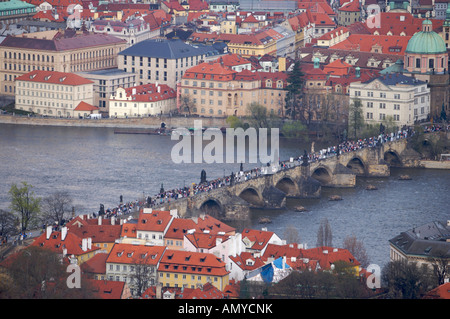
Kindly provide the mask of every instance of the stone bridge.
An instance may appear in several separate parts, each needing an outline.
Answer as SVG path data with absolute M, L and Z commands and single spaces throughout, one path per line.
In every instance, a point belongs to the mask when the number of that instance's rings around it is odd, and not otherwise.
M 307 198 L 320 198 L 322 187 L 355 187 L 357 176 L 376 177 L 385 177 L 390 175 L 390 167 L 417 167 L 420 162 L 420 154 L 407 147 L 407 139 L 400 139 L 395 141 L 384 143 L 376 147 L 369 147 L 311 162 L 306 165 L 299 162 L 286 162 L 286 167 L 240 182 L 214 189 L 185 198 L 174 200 L 166 205 L 165 209 L 177 209 L 180 216 L 193 216 L 203 212 L 223 220 L 247 219 L 251 208 L 259 208 L 276 209 L 285 207 L 286 197 Z

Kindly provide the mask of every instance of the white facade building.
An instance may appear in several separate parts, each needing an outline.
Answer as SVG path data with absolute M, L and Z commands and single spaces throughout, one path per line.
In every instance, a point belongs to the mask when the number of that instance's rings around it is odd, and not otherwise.
M 399 73 L 392 73 L 374 79 L 364 83 L 358 82 L 353 82 L 350 86 L 350 96 L 351 100 L 359 99 L 361 101 L 364 120 L 368 124 L 382 123 L 391 117 L 395 123 L 401 126 L 405 125 L 409 126 L 419 121 L 426 120 L 430 112 L 430 90 L 427 86 L 427 83 Z

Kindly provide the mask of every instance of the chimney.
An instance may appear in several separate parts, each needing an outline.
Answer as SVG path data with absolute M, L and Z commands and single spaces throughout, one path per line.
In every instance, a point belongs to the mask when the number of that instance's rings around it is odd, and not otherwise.
M 88 250 L 92 249 L 92 238 L 87 238 L 87 249 L 90 249 Z
M 102 216 L 99 216 L 98 219 L 98 225 L 102 225 Z
M 84 238 L 82 240 L 82 249 L 83 251 L 87 251 L 87 240 L 88 239 Z
M 61 230 L 61 240 L 64 241 L 67 235 L 67 229 L 68 231 L 67 227 L 62 227 Z
M 328 254 L 328 250 L 323 250 L 323 254 Z
M 46 237 L 47 241 L 49 239 L 52 232 L 52 226 L 47 226 L 46 231 Z
M 111 225 L 115 225 L 115 218 L 113 215 L 111 218 Z

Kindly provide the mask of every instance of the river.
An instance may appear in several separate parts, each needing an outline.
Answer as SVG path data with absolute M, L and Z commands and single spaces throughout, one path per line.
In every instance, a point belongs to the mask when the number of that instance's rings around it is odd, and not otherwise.
M 0 209 L 8 209 L 10 201 L 8 191 L 12 183 L 26 182 L 32 185 L 36 196 L 44 197 L 58 190 L 66 190 L 73 197 L 76 214 L 97 212 L 101 203 L 107 208 L 117 206 L 121 194 L 125 202 L 135 200 L 158 193 L 161 187 L 170 189 L 199 182 L 201 169 L 205 169 L 208 180 L 238 171 L 240 164 L 173 164 L 171 157 L 172 147 L 177 143 L 168 136 L 115 134 L 112 128 L 49 127 L 1 124 L 0 129 Z M 262 228 L 257 219 L 262 216 L 269 217 L 273 222 L 264 226 L 282 238 L 288 226 L 296 226 L 301 242 L 311 247 L 315 247 L 317 230 L 322 219 L 327 218 L 331 226 L 334 246 L 340 247 L 346 236 L 353 235 L 363 242 L 371 262 L 383 266 L 389 259 L 389 249 L 388 240 L 401 232 L 431 221 L 450 219 L 448 196 L 450 189 L 450 171 L 415 169 L 392 169 L 390 178 L 357 178 L 357 187 L 348 189 L 322 188 L 322 199 L 289 201 L 289 206 L 299 204 L 308 208 L 306 212 L 296 212 L 289 208 L 281 211 L 254 211 L 251 220 L 239 227 Z M 280 139 L 280 160 L 302 154 L 304 149 L 310 150 L 311 143 Z M 327 197 L 332 194 L 342 195 L 343 201 L 328 201 Z M 413 180 L 406 181 L 397 179 L 400 174 L 409 174 Z M 377 190 L 368 191 L 364 188 L 368 183 L 377 185 Z M 253 168 L 257 164 L 244 164 L 244 169 Z M 316 145 L 315 150 L 319 149 L 322 145 Z

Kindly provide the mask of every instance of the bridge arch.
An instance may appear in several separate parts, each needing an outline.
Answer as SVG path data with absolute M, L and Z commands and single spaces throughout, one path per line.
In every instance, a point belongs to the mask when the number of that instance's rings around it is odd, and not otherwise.
M 243 199 L 252 205 L 260 207 L 264 205 L 264 202 L 261 195 L 260 196 L 259 192 L 252 187 L 248 187 L 246 188 L 240 192 L 239 197 Z
M 287 176 L 284 176 L 277 181 L 275 185 L 276 188 L 282 191 L 287 195 L 295 196 L 299 192 L 297 184 L 293 181 L 291 177 Z
M 215 218 L 222 218 L 225 213 L 223 207 L 223 206 L 220 201 L 214 198 L 208 198 L 199 206 L 199 210 L 204 213 L 209 215 Z
M 347 164 L 347 168 L 351 169 L 355 175 L 360 176 L 365 175 L 366 170 L 365 167 L 364 162 L 358 156 L 354 156 Z
M 319 181 L 322 186 L 326 186 L 326 185 L 330 184 L 330 183 L 332 179 L 332 175 L 327 167 L 326 167 L 322 165 L 314 169 L 313 173 L 312 171 L 311 177 Z
M 400 157 L 396 151 L 392 150 L 389 150 L 384 153 L 384 160 L 392 167 L 400 167 L 402 166 L 402 162 Z

